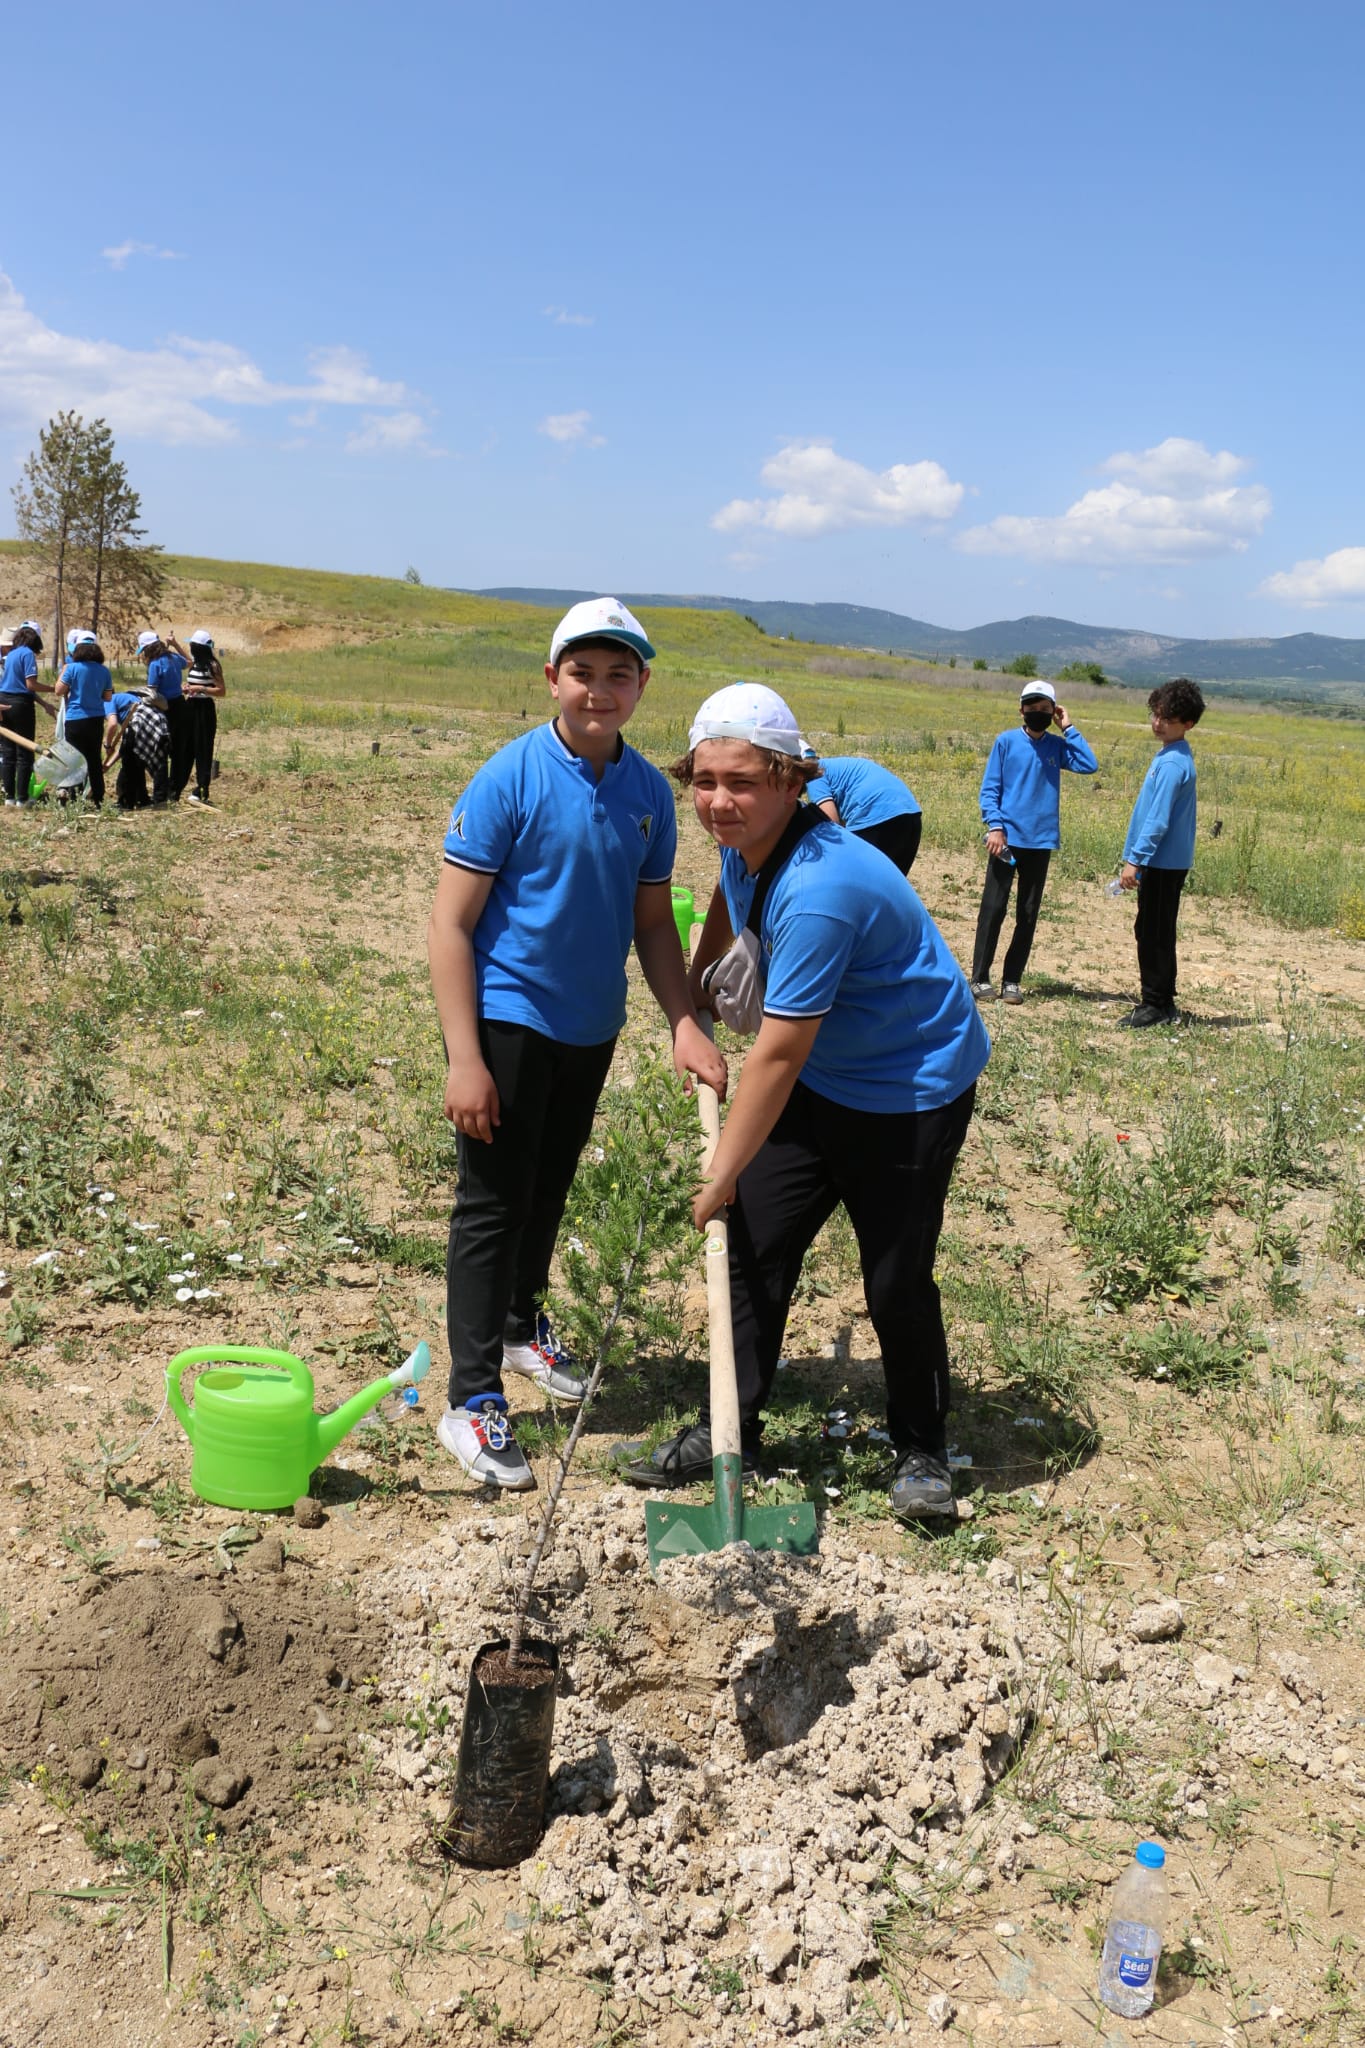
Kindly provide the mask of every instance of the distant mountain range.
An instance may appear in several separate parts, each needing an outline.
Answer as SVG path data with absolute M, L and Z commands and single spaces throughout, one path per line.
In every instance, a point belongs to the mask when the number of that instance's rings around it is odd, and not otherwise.
M 894 612 L 855 605 L 756 600 L 738 597 L 621 592 L 624 602 L 641 609 L 678 608 L 733 611 L 754 621 L 770 636 L 791 636 L 805 642 L 866 648 L 968 662 L 982 658 L 996 669 L 1023 652 L 1037 656 L 1041 673 L 1050 673 L 1073 661 L 1097 661 L 1114 678 L 1140 684 L 1183 673 L 1210 683 L 1285 684 L 1293 695 L 1356 693 L 1365 685 L 1365 641 L 1305 633 L 1276 638 L 1225 640 L 1186 639 L 1144 631 L 1095 626 L 1035 614 L 960 631 L 946 629 Z M 478 595 L 562 608 L 596 592 L 502 587 L 480 591 Z

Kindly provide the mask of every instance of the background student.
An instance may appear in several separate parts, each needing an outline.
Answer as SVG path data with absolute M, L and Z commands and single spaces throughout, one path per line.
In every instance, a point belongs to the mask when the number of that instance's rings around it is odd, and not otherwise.
M 25 807 L 30 801 L 32 753 L 5 737 L 10 732 L 33 741 L 36 728 L 35 702 L 41 697 L 51 696 L 53 685 L 40 681 L 37 658 L 43 647 L 41 627 L 34 620 L 27 620 L 14 632 L 11 650 L 0 673 L 0 774 L 6 807 Z
M 190 667 L 183 681 L 190 750 L 196 787 L 188 799 L 189 803 L 210 804 L 217 725 L 216 701 L 225 696 L 225 681 L 211 633 L 206 629 L 197 629 L 189 639 Z
M 807 797 L 831 819 L 886 854 L 901 873 L 908 874 L 918 850 L 922 829 L 921 807 L 906 783 L 880 763 L 858 756 L 821 758 L 817 777 L 807 787 Z
M 1179 1022 L 1175 1000 L 1177 976 L 1176 932 L 1181 893 L 1194 857 L 1197 814 L 1195 761 L 1186 737 L 1203 715 L 1205 703 L 1197 683 L 1178 677 L 1153 690 L 1148 700 L 1152 733 L 1161 744 L 1144 780 L 1129 823 L 1119 881 L 1123 890 L 1138 890 L 1138 907 L 1134 925 L 1140 980 L 1140 1002 L 1119 1024 L 1130 1029 Z
M 192 739 L 183 688 L 183 677 L 189 666 L 189 657 L 173 634 L 159 635 L 148 630 L 138 637 L 137 652 L 146 665 L 148 686 L 162 699 L 169 738 L 169 798 L 177 802 L 188 781 L 192 765 Z
M 71 636 L 71 655 L 62 672 L 56 695 L 65 703 L 64 736 L 86 759 L 88 774 L 86 792 L 93 805 L 102 806 L 105 790 L 105 740 L 107 723 L 112 719 L 113 680 L 101 648 L 92 631 L 78 628 Z
M 995 995 L 989 976 L 1016 872 L 1019 884 L 1015 926 L 1004 961 L 1000 996 L 1008 1004 L 1023 1003 L 1022 979 L 1030 954 L 1052 853 L 1060 846 L 1060 781 L 1063 770 L 1086 775 L 1097 772 L 1097 759 L 1046 681 L 1027 682 L 1020 696 L 1021 726 L 1001 733 L 994 742 L 982 781 L 980 799 L 988 861 L 975 938 L 971 980 L 972 994 L 984 1000 Z

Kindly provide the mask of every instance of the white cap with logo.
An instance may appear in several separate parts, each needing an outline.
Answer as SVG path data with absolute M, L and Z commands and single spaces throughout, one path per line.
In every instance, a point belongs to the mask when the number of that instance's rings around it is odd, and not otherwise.
M 739 740 L 801 759 L 818 759 L 816 751 L 806 742 L 788 705 L 775 691 L 764 685 L 739 681 L 712 694 L 698 710 L 689 733 L 689 750 L 706 740 Z
M 154 631 L 149 630 L 139 634 L 137 642 L 137 652 L 142 653 L 151 647 L 160 643 L 160 635 Z
M 550 664 L 557 668 L 562 654 L 572 643 L 588 639 L 606 639 L 618 641 L 629 647 L 646 663 L 654 660 L 656 651 L 649 641 L 640 623 L 619 600 L 613 597 L 600 597 L 581 601 L 570 608 L 555 630 L 550 649 Z
M 1052 684 L 1046 681 L 1039 680 L 1026 683 L 1020 694 L 1020 704 L 1026 703 L 1030 698 L 1043 698 L 1055 704 L 1056 696 Z
M 211 631 L 205 627 L 192 632 L 189 637 L 189 645 L 206 647 L 212 650 L 215 644 Z

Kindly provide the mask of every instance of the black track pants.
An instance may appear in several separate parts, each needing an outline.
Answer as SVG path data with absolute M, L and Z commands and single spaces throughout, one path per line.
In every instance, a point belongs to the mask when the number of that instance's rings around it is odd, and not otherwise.
M 909 813 L 900 815 L 857 831 L 855 835 L 884 852 L 902 874 L 908 874 L 918 850 L 922 833 L 922 813 Z
M 105 779 L 103 760 L 103 746 L 105 731 L 105 719 L 101 716 L 74 719 L 67 717 L 64 727 L 65 739 L 83 755 L 87 763 L 88 777 L 86 792 L 93 804 L 100 805 L 104 801 Z
M 1027 966 L 1042 901 L 1051 855 L 1049 850 L 1013 849 L 1014 864 L 989 854 L 977 927 L 971 979 L 974 983 L 988 981 L 1016 872 L 1019 884 L 1015 926 L 1003 964 L 1002 981 L 1019 983 Z
M 192 697 L 186 700 L 186 706 L 194 779 L 197 794 L 206 801 L 210 798 L 217 723 L 216 700 L 210 697 Z
M 866 1303 L 880 1347 L 887 1388 L 888 1428 L 895 1444 L 942 1456 L 950 1401 L 947 1344 L 933 1270 L 948 1185 L 972 1115 L 975 1084 L 945 1107 L 910 1113 L 880 1114 L 843 1108 L 798 1082 L 772 1133 L 739 1181 L 729 1229 L 732 1309 L 741 1416 L 747 1440 L 752 1441 L 775 1373 L 790 1303 L 807 1249 L 841 1200 L 858 1239 Z
M 1149 868 L 1140 871 L 1134 932 L 1137 945 L 1142 1004 L 1166 1010 L 1175 1006 L 1177 970 L 1176 936 L 1180 899 L 1188 870 Z
M 587 1048 L 561 1044 L 523 1025 L 480 1021 L 480 1047 L 498 1090 L 501 1120 L 489 1144 L 459 1135 L 457 1197 L 451 1220 L 447 1256 L 447 1329 L 451 1358 L 449 1401 L 453 1408 L 480 1394 L 500 1391 L 503 1342 L 527 1342 L 535 1334 L 538 1303 L 545 1290 L 565 1203 L 611 1062 L 615 1040 Z
M 33 740 L 36 728 L 36 709 L 34 697 L 27 692 L 22 696 L 15 695 L 0 697 L 0 774 L 5 800 L 26 801 L 29 795 L 33 754 L 5 737 L 7 732 L 16 733 Z

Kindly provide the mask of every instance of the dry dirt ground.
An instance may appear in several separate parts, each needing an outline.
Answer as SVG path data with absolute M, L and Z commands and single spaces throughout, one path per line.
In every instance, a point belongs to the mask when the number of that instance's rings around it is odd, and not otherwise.
M 1359 1606 L 1365 1535 L 1357 1424 L 1365 1282 L 1322 1264 L 1274 1333 L 1285 1357 L 1338 1360 L 1311 1477 L 1280 1485 L 1286 1447 L 1309 1444 L 1295 1395 L 1249 1387 L 1236 1417 L 1114 1373 L 1091 1390 L 1098 1437 L 1086 1456 L 1051 1467 L 1026 1455 L 1030 1418 L 1011 1413 L 972 1451 L 1000 1493 L 939 1542 L 831 1505 L 818 1562 L 732 1558 L 648 1575 L 640 1497 L 615 1487 L 602 1454 L 613 1436 L 649 1422 L 636 1395 L 613 1396 L 571 1481 L 537 1616 L 564 1657 L 549 1829 L 540 1853 L 517 1871 L 471 1874 L 438 1855 L 470 1653 L 497 1632 L 535 1502 L 490 1502 L 457 1483 L 430 1446 L 443 1376 L 439 1287 L 339 1253 L 323 1279 L 292 1296 L 291 1347 L 315 1363 L 322 1407 L 370 1376 L 361 1357 L 317 1349 L 371 1329 L 379 1310 L 432 1340 L 437 1363 L 416 1424 L 387 1403 L 317 1477 L 318 1525 L 200 1506 L 188 1495 L 189 1449 L 171 1418 L 118 1425 L 139 1447 L 100 1477 L 92 1409 L 156 1410 L 166 1359 L 189 1342 L 271 1340 L 248 1282 L 224 1284 L 219 1306 L 112 1310 L 68 1293 L 1 1385 L 5 1456 L 0 1658 L 0 2043 L 5 2048 L 247 2048 L 253 2043 L 508 2041 L 691 2044 L 901 2038 L 1037 2045 L 1361 2040 L 1365 1720 Z M 375 868 L 339 898 L 325 856 L 343 793 L 324 772 L 289 783 L 259 772 L 275 739 L 262 735 L 215 817 L 161 820 L 168 872 L 195 880 L 184 932 L 201 954 L 227 957 L 242 933 L 290 958 L 339 920 L 425 992 L 419 968 L 436 841 L 403 810 L 403 763 L 363 831 Z M 1361 949 L 1323 932 L 1285 934 L 1226 905 L 1193 899 L 1182 918 L 1183 1001 L 1217 1034 L 1266 1030 L 1281 967 L 1357 1033 L 1365 985 Z M 1040 1048 L 1078 1012 L 1096 1063 L 1133 988 L 1129 916 L 1059 875 L 1039 939 L 1040 994 L 991 1028 Z M 1092 1997 L 1106 1889 L 1150 1830 L 1167 1840 L 1175 1908 L 1157 2011 L 1137 2024 L 1107 2016 Z M 878 1368 L 857 1294 L 841 1270 L 830 1293 L 803 1299 L 788 1335 L 793 1368 L 830 1412 L 876 1413 Z M 1049 1294 L 1085 1315 L 1081 1268 L 1023 1155 L 991 1130 L 1005 1206 L 964 1206 L 953 1225 L 984 1248 L 1009 1233 Z M 915 878 L 959 957 L 968 951 L 980 878 L 974 860 L 928 848 Z M 116 862 L 113 823 L 42 845 L 43 862 L 74 875 Z M 704 888 L 708 850 L 688 833 L 680 878 Z M 17 1287 L 33 1254 L 7 1258 Z

